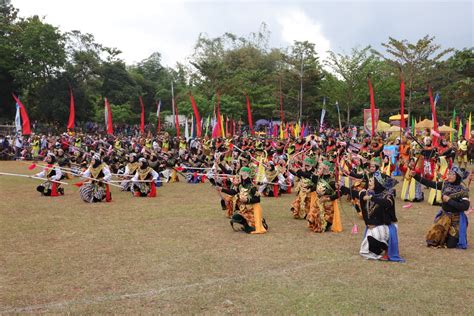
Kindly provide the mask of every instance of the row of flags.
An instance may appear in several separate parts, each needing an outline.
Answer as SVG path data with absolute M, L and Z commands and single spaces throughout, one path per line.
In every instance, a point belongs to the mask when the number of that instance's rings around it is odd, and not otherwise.
M 236 135 L 237 130 L 240 134 L 241 126 L 235 120 L 227 118 L 220 114 L 220 95 L 218 91 L 217 96 L 217 104 L 213 119 L 209 115 L 205 122 L 200 116 L 197 105 L 191 92 L 189 95 L 194 114 L 191 123 L 191 129 L 189 129 L 189 123 L 187 119 L 185 125 L 185 136 L 187 139 L 191 137 L 201 137 L 210 134 L 213 138 L 218 137 L 223 137 Z M 302 137 L 308 134 L 308 124 L 286 124 L 281 120 L 281 124 L 274 124 L 270 121 L 270 126 L 267 131 L 268 135 L 277 138 L 283 139 L 289 136 Z M 30 135 L 31 131 L 30 122 L 25 107 L 16 95 L 12 94 L 16 104 L 15 124 L 17 132 L 20 132 L 24 135 Z M 450 123 L 450 127 L 457 130 L 458 137 L 464 135 L 468 140 L 471 130 L 471 113 L 465 123 L 457 114 L 455 108 Z M 433 129 L 434 143 L 438 142 L 439 133 L 436 112 L 436 107 L 440 97 L 438 92 L 433 99 L 431 87 L 428 87 L 428 92 L 434 127 Z M 112 110 L 107 98 L 104 98 L 104 117 L 107 133 L 113 135 Z M 70 112 L 67 127 L 68 130 L 73 130 L 75 126 L 75 107 L 72 89 L 70 89 Z M 250 99 L 246 94 L 247 118 L 251 135 L 255 135 Z M 373 122 L 375 119 L 375 100 L 373 88 L 369 77 L 368 80 L 370 97 L 370 113 Z M 142 97 L 138 96 L 141 109 L 140 124 L 140 133 L 145 134 L 145 109 Z M 173 98 L 172 104 L 175 115 L 175 121 L 176 133 L 179 138 L 180 134 L 180 129 L 177 104 Z M 402 78 L 400 85 L 400 113 L 404 113 L 404 106 L 405 86 Z M 161 131 L 161 99 L 157 103 L 157 132 Z M 326 112 L 324 99 L 320 122 L 320 132 L 322 129 Z M 410 124 L 413 134 L 416 121 L 412 115 Z M 281 119 L 284 119 L 282 108 L 282 98 L 280 97 L 280 112 Z M 402 129 L 406 128 L 404 117 L 400 121 Z M 372 124 L 372 135 L 375 135 L 375 124 Z M 451 140 L 453 140 L 455 133 L 451 131 Z

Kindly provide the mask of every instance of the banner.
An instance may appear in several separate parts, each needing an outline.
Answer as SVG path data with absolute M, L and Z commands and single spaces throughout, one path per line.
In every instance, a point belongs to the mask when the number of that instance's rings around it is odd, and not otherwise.
M 252 136 L 256 135 L 255 134 L 253 127 L 253 122 L 252 118 L 251 107 L 250 100 L 248 95 L 246 95 L 247 111 L 248 118 L 248 122 L 250 130 Z
M 113 129 L 112 116 L 111 107 L 106 97 L 105 100 L 105 108 L 104 112 L 105 116 L 105 121 L 107 130 L 107 134 L 112 135 L 113 135 Z
M 139 101 L 141 109 L 140 124 L 140 133 L 143 134 L 145 133 L 145 113 L 143 101 L 141 96 L 139 96 Z
M 192 94 L 190 92 L 190 99 L 192 106 L 194 114 L 195 120 L 196 120 L 197 134 L 198 137 L 201 137 L 201 120 L 196 103 L 194 98 Z
M 26 109 L 19 99 L 18 99 L 16 95 L 12 94 L 13 97 L 17 105 L 19 106 L 21 119 L 22 121 L 22 131 L 23 135 L 30 135 L 31 133 L 30 121 L 26 111 Z
M 16 110 L 15 121 L 16 131 L 17 133 L 21 133 L 22 132 L 22 128 L 20 114 L 20 108 L 18 104 L 16 104 Z
M 71 87 L 70 89 L 70 110 L 68 122 L 67 127 L 68 130 L 74 130 L 75 112 L 75 107 L 73 93 Z
M 373 87 L 369 77 L 368 81 L 370 97 L 370 103 L 371 117 L 371 121 L 379 122 L 378 121 L 378 115 L 376 120 L 375 118 L 375 107 L 374 94 Z M 371 136 L 373 137 L 375 134 L 376 129 L 376 125 L 372 124 L 374 125 L 371 125 Z
M 364 130 L 367 134 L 372 135 L 372 130 L 377 132 L 377 128 L 379 117 L 379 109 L 374 109 L 373 114 L 374 119 L 375 123 L 373 127 L 372 122 L 372 110 L 370 109 L 364 109 Z

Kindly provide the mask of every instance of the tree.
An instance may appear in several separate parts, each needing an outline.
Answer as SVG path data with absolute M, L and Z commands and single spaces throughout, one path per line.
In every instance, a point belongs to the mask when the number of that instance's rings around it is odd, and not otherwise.
M 350 125 L 351 117 L 351 112 L 356 105 L 360 106 L 366 99 L 362 97 L 358 92 L 362 90 L 367 91 L 367 77 L 371 72 L 375 70 L 374 64 L 375 58 L 370 52 L 370 45 L 362 49 L 353 48 L 350 55 L 344 54 L 337 54 L 331 51 L 329 53 L 329 57 L 326 63 L 338 77 L 342 79 L 342 83 L 339 88 L 340 94 L 337 99 L 340 103 L 342 105 L 346 107 L 346 123 Z
M 453 50 L 451 49 L 445 49 L 441 50 L 441 46 L 434 43 L 435 37 L 431 37 L 427 35 L 414 44 L 404 40 L 397 40 L 391 37 L 387 43 L 381 43 L 386 50 L 384 54 L 373 49 L 373 53 L 387 61 L 396 71 L 401 73 L 407 83 L 408 97 L 408 114 L 411 115 L 412 107 L 413 95 L 416 90 L 422 90 L 424 95 L 425 87 L 430 81 L 430 70 L 444 57 Z

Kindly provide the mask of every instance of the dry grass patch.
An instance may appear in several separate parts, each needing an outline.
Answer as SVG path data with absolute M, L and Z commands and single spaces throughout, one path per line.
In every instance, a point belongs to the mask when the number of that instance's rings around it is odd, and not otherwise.
M 270 226 L 269 234 L 258 236 L 234 233 L 220 208 L 217 195 L 208 184 L 193 185 L 183 183 L 167 184 L 157 190 L 157 199 L 136 198 L 113 188 L 113 203 L 86 204 L 81 201 L 76 186 L 67 186 L 65 196 L 57 198 L 40 197 L 34 187 L 41 182 L 0 176 L 0 227 L 0 313 L 15 312 L 92 313 L 168 313 L 189 314 L 199 313 L 318 314 L 368 314 L 389 313 L 472 314 L 474 283 L 472 276 L 474 256 L 473 250 L 435 250 L 425 247 L 424 237 L 437 209 L 422 202 L 409 209 L 402 209 L 403 202 L 397 200 L 400 233 L 401 253 L 408 261 L 404 264 L 365 261 L 358 255 L 363 223 L 355 217 L 349 205 L 344 201 L 343 219 L 344 233 L 313 234 L 307 231 L 305 222 L 291 219 L 289 208 L 293 195 L 263 199 L 264 214 Z M 23 173 L 29 172 L 24 163 L 0 162 L 0 171 Z M 358 223 L 361 231 L 356 236 L 349 233 L 354 220 Z M 469 227 L 468 240 L 474 244 L 473 229 Z

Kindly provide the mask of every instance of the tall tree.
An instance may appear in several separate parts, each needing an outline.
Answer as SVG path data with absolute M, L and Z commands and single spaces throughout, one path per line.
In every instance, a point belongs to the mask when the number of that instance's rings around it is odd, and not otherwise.
M 374 54 L 381 57 L 389 63 L 396 71 L 401 73 L 407 83 L 408 101 L 408 113 L 410 116 L 412 109 L 412 101 L 414 90 L 422 90 L 424 95 L 427 83 L 432 79 L 429 76 L 431 69 L 444 57 L 453 50 L 451 49 L 441 49 L 440 45 L 434 43 L 435 37 L 431 37 L 427 35 L 415 43 L 411 43 L 406 40 L 399 40 L 389 37 L 389 41 L 381 44 L 385 49 L 385 53 L 380 52 L 373 50 Z

